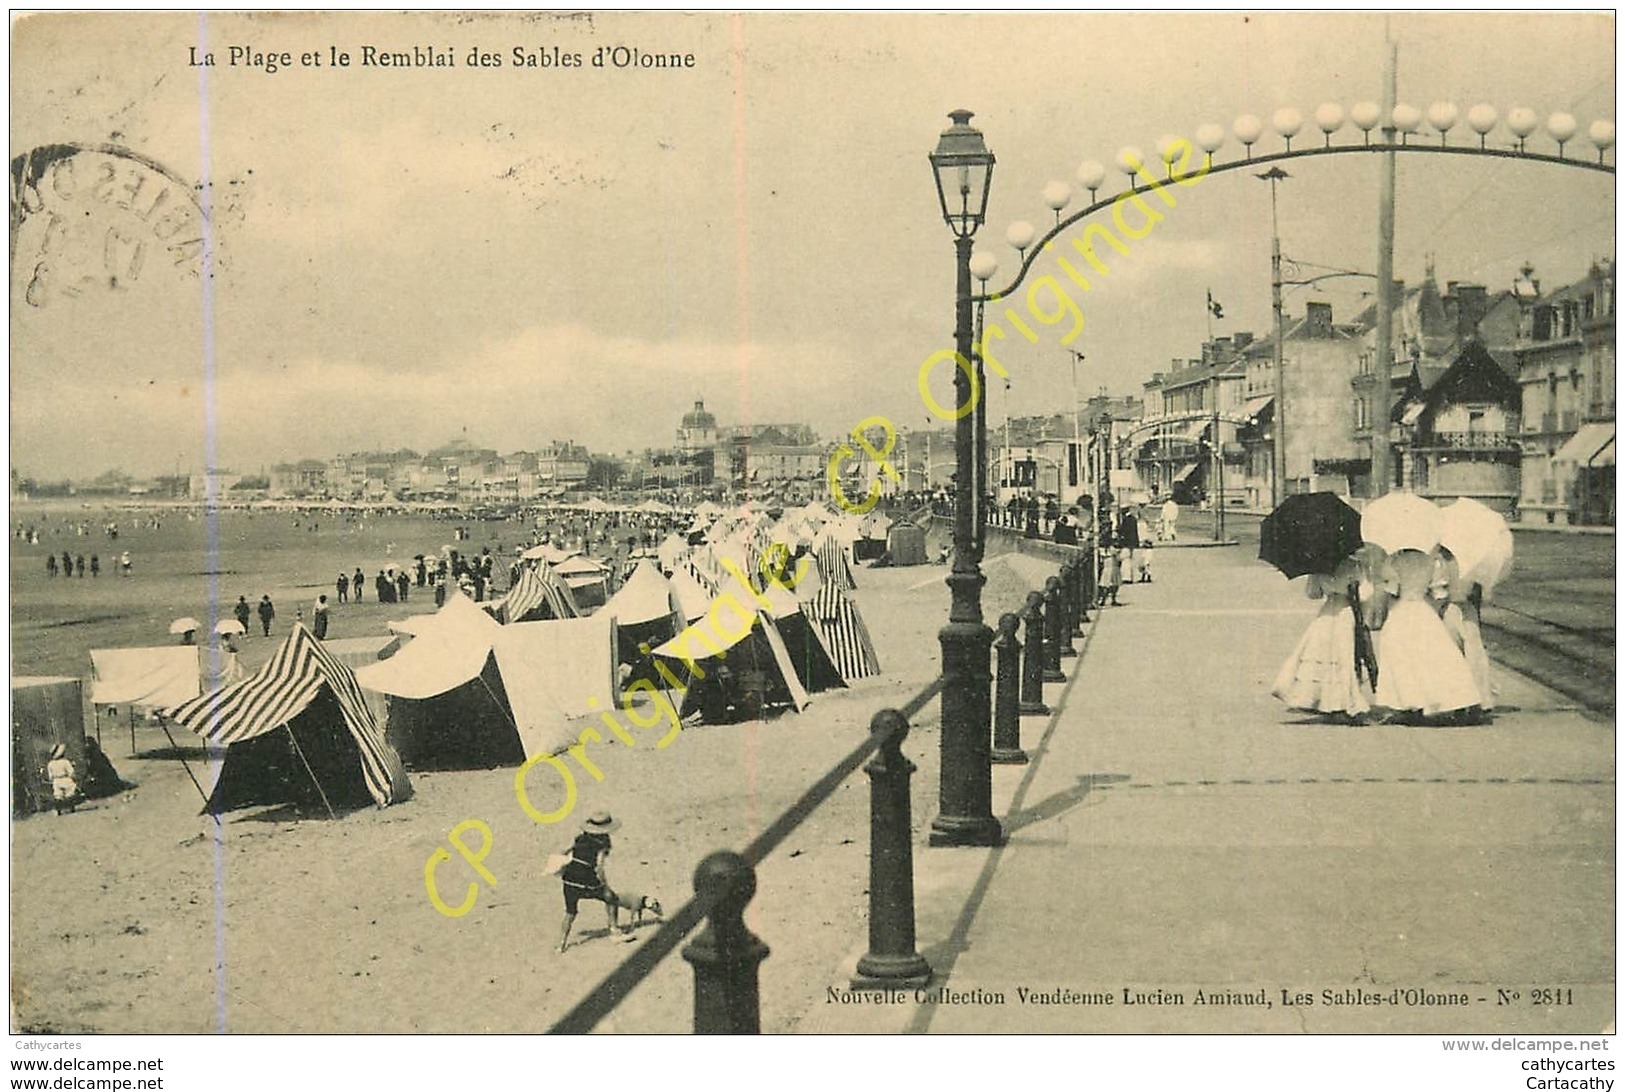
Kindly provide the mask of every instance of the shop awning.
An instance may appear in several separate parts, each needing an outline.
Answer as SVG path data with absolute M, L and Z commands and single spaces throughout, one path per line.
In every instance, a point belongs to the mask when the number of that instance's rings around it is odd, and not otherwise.
M 1177 484 L 1182 482 L 1192 475 L 1199 465 L 1196 461 L 1185 464 L 1172 478 L 1172 483 Z
M 1243 407 L 1242 414 L 1245 418 L 1256 419 L 1273 404 L 1273 395 L 1266 395 L 1249 399 Z
M 1615 455 L 1613 444 L 1615 439 L 1615 424 L 1611 422 L 1590 422 L 1583 425 L 1553 456 L 1553 463 L 1567 463 L 1582 466 L 1614 465 Z

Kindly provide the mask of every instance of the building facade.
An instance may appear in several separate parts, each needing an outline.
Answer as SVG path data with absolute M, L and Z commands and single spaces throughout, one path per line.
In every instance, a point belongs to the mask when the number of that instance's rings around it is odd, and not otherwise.
M 1523 520 L 1553 524 L 1585 523 L 1613 525 L 1615 512 L 1615 269 L 1612 260 L 1595 263 L 1584 279 L 1541 297 L 1529 270 L 1525 272 L 1535 291 L 1525 305 L 1515 358 L 1522 405 L 1519 507 Z

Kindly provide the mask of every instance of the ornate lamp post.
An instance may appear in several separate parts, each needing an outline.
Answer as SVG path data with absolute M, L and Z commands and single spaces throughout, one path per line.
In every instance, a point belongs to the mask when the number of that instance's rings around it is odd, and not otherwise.
M 979 595 L 985 580 L 979 565 L 983 503 L 978 494 L 981 458 L 975 401 L 984 395 L 978 364 L 972 364 L 974 318 L 971 263 L 974 234 L 984 221 L 995 159 L 979 131 L 970 125 L 971 111 L 951 111 L 952 125 L 942 133 L 931 160 L 944 219 L 955 236 L 956 268 L 955 346 L 959 361 L 954 376 L 957 408 L 953 570 L 947 579 L 952 598 L 949 621 L 939 634 L 942 651 L 941 768 L 938 817 L 933 821 L 930 839 L 932 845 L 991 845 L 1003 839 L 1001 827 L 991 810 L 991 629 L 984 623 Z

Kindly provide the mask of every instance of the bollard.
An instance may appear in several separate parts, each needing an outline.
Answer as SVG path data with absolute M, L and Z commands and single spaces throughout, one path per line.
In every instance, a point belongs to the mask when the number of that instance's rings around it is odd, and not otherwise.
M 698 896 L 720 895 L 711 907 L 705 931 L 683 949 L 683 958 L 695 968 L 694 1029 L 695 1034 L 760 1034 L 758 966 L 769 954 L 769 947 L 746 928 L 742 913 L 757 889 L 754 869 L 737 853 L 720 850 L 704 859 L 695 871 L 694 884 Z
M 1083 563 L 1079 557 L 1075 556 L 1069 560 L 1068 567 L 1070 582 L 1066 585 L 1070 606 L 1070 611 L 1073 624 L 1070 636 L 1074 638 L 1084 638 L 1082 623 L 1088 620 L 1082 598 L 1083 572 Z
M 1059 581 L 1057 577 L 1050 577 L 1046 580 L 1043 598 L 1044 634 L 1044 682 L 1065 682 L 1066 678 L 1060 666 L 1061 631 Z
M 1022 616 L 1026 629 L 1023 653 L 1022 686 L 1019 712 L 1025 715 L 1047 715 L 1051 711 L 1043 701 L 1042 684 L 1044 678 L 1042 599 L 1041 593 L 1034 591 L 1028 595 Z
M 1093 550 L 1086 545 L 1076 560 L 1078 577 L 1078 594 L 1079 623 L 1090 623 L 1089 608 L 1093 606 L 1096 593 L 1095 568 Z
M 1072 585 L 1072 575 L 1068 562 L 1059 569 L 1057 593 L 1060 619 L 1060 656 L 1065 657 L 1074 657 L 1078 654 L 1071 644 L 1077 627 L 1076 618 L 1075 590 Z
M 995 695 L 992 762 L 1003 764 L 1023 764 L 1029 761 L 1020 744 L 1020 703 L 1021 645 L 1017 638 L 1017 630 L 1021 620 L 1017 614 L 1005 613 L 999 618 L 997 635 L 993 643 L 996 659 L 996 691 Z
M 916 950 L 911 811 L 909 784 L 916 767 L 900 751 L 909 726 L 899 711 L 888 709 L 876 713 L 871 722 L 871 734 L 890 733 L 865 768 L 871 779 L 871 830 L 869 898 L 869 951 L 858 961 L 852 989 L 884 989 L 925 986 L 933 976 L 929 963 Z

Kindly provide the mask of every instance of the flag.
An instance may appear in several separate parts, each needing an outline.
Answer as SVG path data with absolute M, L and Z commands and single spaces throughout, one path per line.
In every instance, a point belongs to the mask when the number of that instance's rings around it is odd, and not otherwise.
M 1207 293 L 1207 306 L 1213 317 L 1219 319 L 1223 319 L 1223 311 L 1222 304 L 1215 300 L 1210 289 Z

